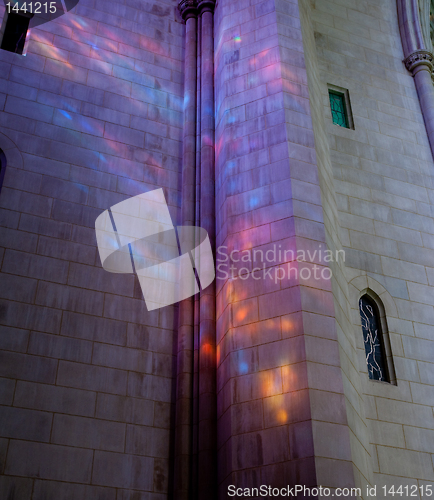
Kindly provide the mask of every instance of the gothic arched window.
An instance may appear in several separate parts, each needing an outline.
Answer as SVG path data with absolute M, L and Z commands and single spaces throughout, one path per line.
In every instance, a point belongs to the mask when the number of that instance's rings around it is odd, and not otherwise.
M 369 378 L 373 380 L 389 382 L 390 381 L 388 373 L 383 334 L 379 309 L 375 301 L 369 295 L 365 295 L 360 298 L 359 305 L 364 341 L 367 369 L 368 367 Z

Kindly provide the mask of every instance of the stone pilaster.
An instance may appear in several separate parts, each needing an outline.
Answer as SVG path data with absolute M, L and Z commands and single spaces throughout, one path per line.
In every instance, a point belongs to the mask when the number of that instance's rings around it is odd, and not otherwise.
M 434 157 L 434 90 L 433 81 L 434 57 L 432 53 L 426 50 L 416 50 L 407 56 L 404 61 L 407 69 L 413 75 L 425 123 L 426 128 L 432 151 Z
M 433 56 L 427 49 L 422 31 L 421 21 L 419 15 L 419 9 L 418 0 L 397 0 L 398 15 L 402 45 L 405 59 L 404 62 L 408 70 L 413 74 L 424 120 L 432 152 L 434 157 L 434 87 L 432 82 Z
M 179 317 L 177 363 L 176 406 L 175 439 L 174 488 L 174 498 L 178 500 L 187 500 L 191 498 L 191 467 L 192 445 L 192 416 L 193 380 L 194 297 L 181 301 L 179 308 Z M 196 157 L 196 90 L 197 68 L 197 2 L 193 0 L 182 0 L 179 4 L 179 10 L 186 23 L 186 36 L 184 82 L 184 110 L 183 143 L 182 186 L 182 198 L 181 213 L 182 225 L 191 226 L 195 224 Z
M 216 472 L 217 468 L 216 421 L 216 286 L 214 281 L 209 287 L 201 291 L 200 304 L 199 345 L 198 437 L 198 500 L 216 498 L 217 490 Z M 214 25 L 213 21 L 215 1 L 211 0 L 199 0 L 198 5 L 201 27 L 201 119 L 201 145 L 200 160 L 201 164 L 200 211 L 201 227 L 207 230 L 212 247 L 215 248 L 215 185 L 214 110 Z

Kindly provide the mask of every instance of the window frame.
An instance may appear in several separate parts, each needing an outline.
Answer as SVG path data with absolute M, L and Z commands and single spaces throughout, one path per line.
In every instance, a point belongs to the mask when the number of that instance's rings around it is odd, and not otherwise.
M 367 373 L 369 382 L 393 385 L 397 385 L 396 375 L 393 361 L 393 357 L 385 309 L 382 301 L 372 290 L 368 289 L 359 294 L 358 302 L 359 322 L 359 329 L 363 345 L 364 361 L 365 372 Z M 363 329 L 362 326 L 360 312 L 360 301 L 363 297 L 367 297 L 368 301 L 372 303 L 375 307 L 375 312 L 377 313 L 380 332 L 380 342 L 386 374 L 386 380 L 376 380 L 369 377 L 369 372 L 365 353 Z
M 353 116 L 351 106 L 350 97 L 348 89 L 347 89 L 330 84 L 327 85 L 328 94 L 327 92 L 328 104 L 331 118 L 333 125 L 339 126 L 340 128 L 350 130 L 355 130 Z M 333 116 L 331 111 L 330 94 L 339 95 L 342 99 L 344 108 L 344 112 L 347 123 L 347 127 L 343 127 L 333 121 Z
M 28 45 L 29 39 L 29 35 L 31 30 L 30 26 L 30 22 L 34 15 L 28 12 L 22 11 L 18 14 L 14 12 L 8 13 L 6 9 L 0 31 L 0 38 L 1 36 L 0 46 L 1 50 L 19 55 L 26 56 Z M 26 35 L 22 52 L 18 52 L 10 51 L 2 47 L 3 46 L 4 38 L 6 33 L 6 29 L 9 18 L 12 14 L 15 16 L 19 16 L 24 17 L 29 19 L 29 25 L 26 31 Z

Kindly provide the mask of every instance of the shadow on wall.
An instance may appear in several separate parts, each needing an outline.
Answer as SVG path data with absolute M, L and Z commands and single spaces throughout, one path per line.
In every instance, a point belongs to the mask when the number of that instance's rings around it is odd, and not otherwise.
M 4 180 L 6 172 L 7 165 L 15 168 L 22 169 L 24 168 L 24 164 L 23 159 L 21 153 L 15 144 L 12 140 L 2 133 L 0 133 L 0 192 L 3 185 Z

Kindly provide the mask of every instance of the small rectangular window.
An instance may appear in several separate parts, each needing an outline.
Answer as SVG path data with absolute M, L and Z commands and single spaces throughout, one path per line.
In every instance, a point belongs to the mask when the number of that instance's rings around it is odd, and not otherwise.
M 20 54 L 23 54 L 24 49 L 31 16 L 25 13 L 21 14 L 11 12 L 6 14 L 7 17 L 1 45 L 1 49 Z
M 352 118 L 350 103 L 348 90 L 333 86 L 329 85 L 328 87 L 330 104 L 332 119 L 333 123 L 344 128 L 354 129 Z

